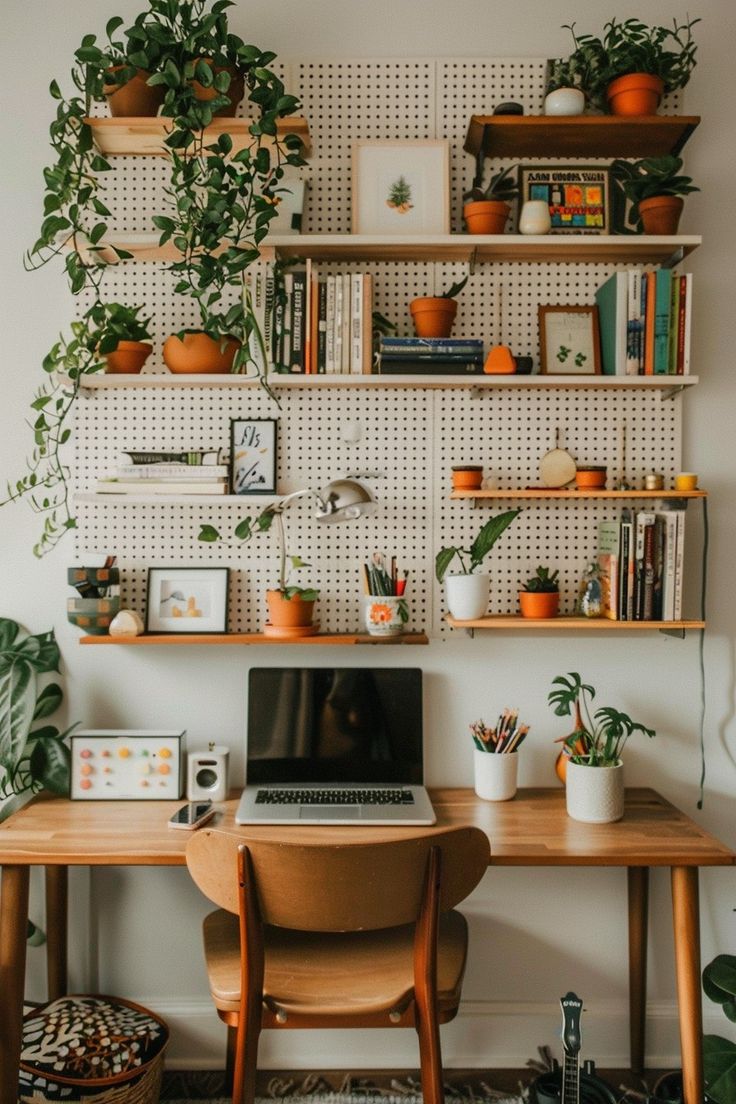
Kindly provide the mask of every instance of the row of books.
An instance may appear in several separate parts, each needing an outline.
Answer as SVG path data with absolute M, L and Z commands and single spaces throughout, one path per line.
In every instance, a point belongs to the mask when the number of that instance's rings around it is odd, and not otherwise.
M 692 310 L 692 273 L 680 274 L 665 268 L 649 271 L 633 268 L 615 273 L 594 293 L 598 309 L 603 373 L 610 375 L 681 375 L 690 373 L 690 357 Z
M 450 375 L 480 374 L 483 370 L 483 340 L 470 338 L 437 338 L 397 337 L 390 335 L 380 335 L 376 363 L 376 370 L 379 374 Z
M 251 343 L 251 354 L 261 369 L 289 374 L 355 374 L 370 373 L 372 369 L 372 326 L 373 276 L 367 272 L 320 276 L 313 270 L 311 258 L 302 264 L 288 269 L 277 277 L 273 262 L 248 275 L 246 289 L 263 344 L 254 333 Z
M 600 522 L 598 537 L 598 562 L 602 587 L 603 613 L 609 619 L 627 621 L 676 621 L 682 619 L 682 602 L 686 513 L 684 509 L 648 511 L 635 511 L 624 509 L 619 520 Z
M 229 470 L 227 465 L 221 463 L 220 450 L 194 450 L 181 452 L 126 452 L 119 458 L 114 472 L 96 482 L 96 493 L 124 495 L 223 495 L 227 493 L 229 480 Z

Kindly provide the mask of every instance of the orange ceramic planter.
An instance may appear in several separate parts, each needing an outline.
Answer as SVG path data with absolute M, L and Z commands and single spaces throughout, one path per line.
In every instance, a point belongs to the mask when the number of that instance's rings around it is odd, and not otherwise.
M 578 467 L 575 475 L 576 487 L 581 490 L 598 489 L 604 489 L 606 485 L 607 474 L 607 470 L 605 466 L 592 466 L 586 466 Z
M 657 111 L 664 87 L 662 80 L 658 77 L 645 73 L 631 73 L 620 77 L 609 84 L 606 95 L 611 114 L 621 116 L 655 115 Z
M 559 610 L 559 592 L 542 592 L 520 591 L 519 596 L 520 609 L 522 617 L 536 619 L 549 619 L 557 617 Z
M 274 589 L 267 591 L 268 621 L 264 627 L 264 634 L 286 638 L 312 635 L 316 630 L 312 623 L 315 600 L 305 600 L 298 594 L 293 596 L 289 599 L 284 599 L 282 591 Z
M 176 335 L 171 335 L 164 344 L 163 349 L 164 361 L 170 372 L 177 374 L 226 374 L 230 373 L 235 355 L 240 343 L 232 339 L 226 339 L 224 343 L 213 338 L 201 331 L 185 333 L 182 340 Z
M 146 82 L 150 75 L 147 71 L 139 69 L 134 77 L 120 87 L 114 84 L 105 85 L 103 90 L 107 98 L 111 116 L 116 117 L 149 117 L 156 116 L 164 100 L 165 90 L 163 86 L 149 86 Z M 118 71 L 122 66 L 110 68 L 111 73 Z
M 653 235 L 673 235 L 677 233 L 684 202 L 682 196 L 653 196 L 639 202 L 639 211 L 645 233 Z
M 424 297 L 413 300 L 410 304 L 410 309 L 417 337 L 435 338 L 450 337 L 457 310 L 457 303 L 454 299 L 439 297 Z
M 496 235 L 504 233 L 510 210 L 510 205 L 503 201 L 493 200 L 467 202 L 462 210 L 468 233 L 473 234 L 485 234 Z
M 135 374 L 139 373 L 152 351 L 152 345 L 144 342 L 120 340 L 115 350 L 105 355 L 107 365 L 106 374 Z
M 457 466 L 452 468 L 452 481 L 453 489 L 458 490 L 471 490 L 480 489 L 482 484 L 483 470 L 481 466 L 475 465 L 468 465 L 464 466 Z

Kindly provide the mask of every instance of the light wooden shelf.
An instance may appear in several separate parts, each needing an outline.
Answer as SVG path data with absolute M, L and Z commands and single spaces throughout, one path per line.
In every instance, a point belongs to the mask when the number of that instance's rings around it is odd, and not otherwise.
M 452 234 L 426 235 L 274 234 L 269 235 L 260 245 L 263 257 L 275 255 L 281 258 L 309 257 L 315 260 L 346 261 L 499 263 L 508 262 L 671 264 L 689 254 L 703 242 L 699 235 L 608 235 L 574 234 L 523 235 L 517 234 L 487 235 Z M 118 247 L 130 252 L 136 261 L 175 261 L 180 255 L 171 242 L 160 248 L 156 233 L 110 235 L 101 244 L 100 259 L 115 264 L 114 252 L 104 246 Z
M 327 645 L 331 646 L 376 645 L 425 645 L 429 643 L 427 634 L 416 632 L 393 637 L 378 637 L 363 633 L 347 634 L 319 634 L 288 641 L 262 634 L 235 634 L 231 633 L 217 634 L 148 634 L 130 638 L 105 636 L 82 636 L 78 642 L 82 645 L 144 646 L 166 646 L 203 645 L 223 646 L 236 645 Z
M 683 632 L 687 630 L 705 629 L 705 622 L 700 620 L 656 621 L 615 621 L 604 618 L 584 618 L 573 616 L 563 616 L 547 619 L 524 618 L 519 615 L 494 615 L 472 620 L 458 620 L 447 614 L 446 620 L 452 629 L 479 630 L 514 630 L 527 631 L 531 630 L 584 632 L 591 631 L 615 632 L 644 631 Z
M 97 492 L 81 492 L 74 495 L 74 501 L 78 504 L 90 504 L 107 506 L 144 505 L 205 505 L 209 506 L 236 505 L 243 507 L 262 507 L 280 501 L 280 495 L 265 495 L 261 496 L 224 494 L 226 495 L 168 494 L 158 493 L 154 494 L 136 493 L 124 494 Z
M 554 156 L 562 161 L 570 157 L 623 157 L 640 158 L 679 153 L 701 120 L 699 116 L 641 116 L 631 117 L 597 116 L 514 116 L 472 115 L 464 146 L 465 150 L 477 157 L 481 151 L 488 157 L 517 159 Z
M 495 388 L 552 389 L 564 388 L 668 390 L 692 387 L 700 381 L 697 375 L 672 376 L 540 375 L 471 375 L 465 376 L 417 375 L 284 375 L 269 373 L 268 386 L 278 389 L 321 387 L 398 388 L 462 388 L 491 389 Z M 235 374 L 223 375 L 180 375 L 168 373 L 120 374 L 97 373 L 84 376 L 80 385 L 84 390 L 111 389 L 218 387 L 252 387 L 261 385 L 258 377 Z
M 449 497 L 458 500 L 488 500 L 513 499 L 578 501 L 589 499 L 612 499 L 616 500 L 653 499 L 702 499 L 707 497 L 707 492 L 703 490 L 682 491 L 672 490 L 605 490 L 607 489 L 581 491 L 569 489 L 524 488 L 526 489 L 466 490 L 453 490 Z
M 164 144 L 166 136 L 173 128 L 172 119 L 162 116 L 150 117 L 130 117 L 102 118 L 89 117 L 85 121 L 91 126 L 96 147 L 104 156 L 164 156 L 169 153 Z M 246 118 L 216 118 L 204 132 L 205 142 L 210 145 L 224 132 L 231 136 L 233 142 L 232 153 L 236 153 L 252 145 L 256 138 L 249 132 L 253 120 Z M 302 153 L 307 156 L 311 151 L 308 123 L 303 117 L 294 116 L 277 120 L 278 137 L 282 138 L 289 134 L 296 134 L 301 138 L 303 145 Z M 269 142 L 268 136 L 263 136 L 264 145 Z

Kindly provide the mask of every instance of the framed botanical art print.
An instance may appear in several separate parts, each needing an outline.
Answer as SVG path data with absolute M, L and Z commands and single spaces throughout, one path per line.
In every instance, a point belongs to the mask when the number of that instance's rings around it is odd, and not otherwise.
M 450 231 L 449 176 L 449 142 L 445 140 L 366 140 L 353 143 L 352 178 L 352 232 L 358 234 L 390 235 L 445 234 Z
M 240 418 L 231 420 L 231 489 L 233 494 L 276 494 L 276 485 L 277 457 L 276 453 L 277 435 L 277 419 L 260 419 Z
M 227 627 L 229 569 L 225 567 L 179 567 L 165 568 L 149 568 L 148 574 L 145 630 L 150 633 L 196 634 L 201 633 L 226 633 Z
M 577 374 L 601 374 L 598 306 L 546 306 L 539 306 L 540 370 L 542 374 L 572 375 Z
M 553 165 L 549 166 L 521 166 L 520 171 L 520 204 L 530 200 L 544 200 L 549 208 L 551 223 L 551 233 L 566 234 L 606 234 L 611 232 L 610 170 L 604 166 Z

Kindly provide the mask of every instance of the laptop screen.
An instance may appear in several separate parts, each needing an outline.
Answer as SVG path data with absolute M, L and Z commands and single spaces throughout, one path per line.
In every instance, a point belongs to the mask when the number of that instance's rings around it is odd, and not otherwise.
M 247 773 L 247 783 L 357 782 L 421 784 L 423 780 L 422 753 L 422 673 L 420 669 L 402 668 L 254 668 L 249 671 Z

